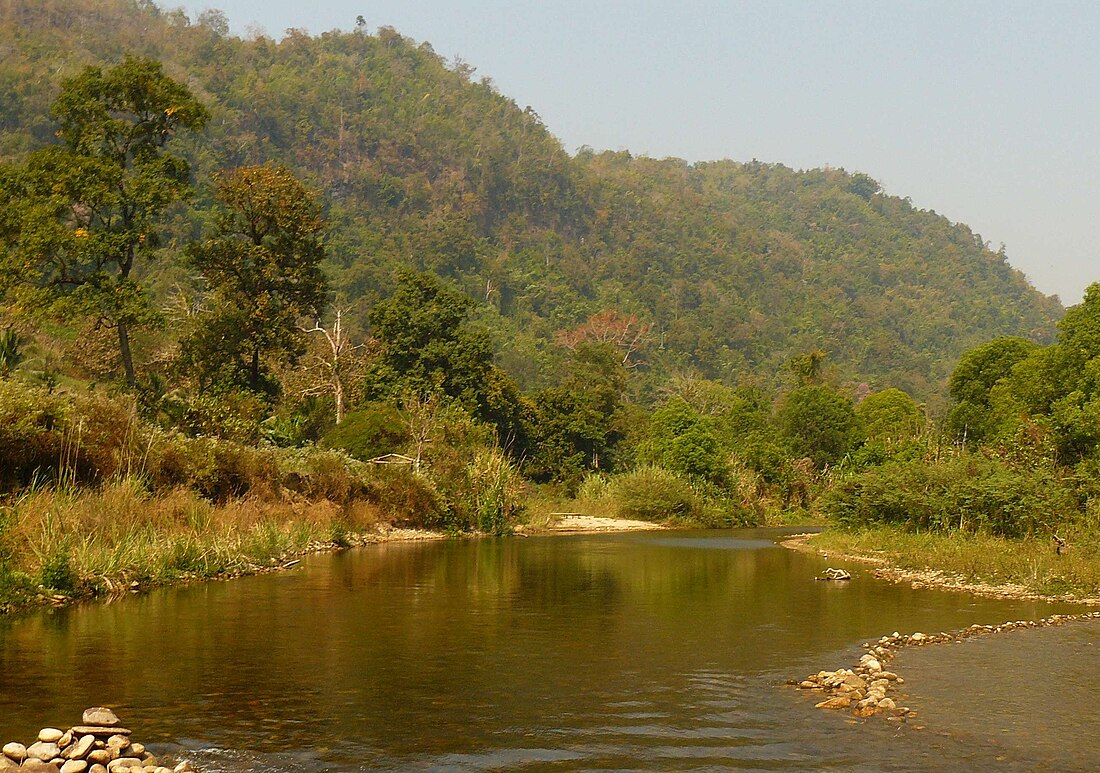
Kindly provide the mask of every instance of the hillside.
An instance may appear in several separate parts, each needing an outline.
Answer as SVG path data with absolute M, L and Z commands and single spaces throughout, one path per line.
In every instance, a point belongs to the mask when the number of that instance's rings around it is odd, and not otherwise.
M 450 66 L 425 43 L 418 44 L 389 29 L 310 36 L 293 32 L 281 41 L 231 38 L 219 13 L 207 13 L 197 23 L 145 0 L 6 0 L 0 7 L 0 159 L 10 161 L 53 138 L 48 108 L 61 80 L 90 63 L 116 61 L 125 51 L 158 58 L 210 108 L 207 136 L 189 148 L 200 184 L 219 168 L 274 159 L 289 165 L 324 194 L 330 225 L 330 273 L 339 298 L 362 328 L 370 306 L 389 292 L 399 265 L 430 270 L 454 282 L 479 302 L 478 317 L 494 334 L 501 362 L 525 388 L 554 383 L 562 355 L 554 334 L 607 309 L 633 315 L 654 326 L 642 358 L 650 389 L 670 373 L 691 370 L 732 383 L 750 376 L 775 384 L 790 357 L 821 348 L 842 380 L 900 387 L 923 399 L 936 399 L 960 353 L 998 335 L 1020 335 L 1047 343 L 1062 309 L 1056 299 L 1044 297 L 968 228 L 881 192 L 872 178 L 839 170 L 795 171 L 779 164 L 658 160 L 622 153 L 566 152 L 531 108 L 522 109 L 464 66 Z M 203 192 L 193 213 L 179 212 L 174 229 L 181 238 L 197 234 L 210 194 Z M 173 246 L 148 286 L 163 289 L 188 277 L 173 265 Z

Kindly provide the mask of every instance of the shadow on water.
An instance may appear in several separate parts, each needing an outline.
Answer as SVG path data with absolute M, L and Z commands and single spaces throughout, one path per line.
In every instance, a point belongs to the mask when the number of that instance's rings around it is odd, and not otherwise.
M 164 590 L 110 604 L 81 606 L 0 621 L 0 739 L 29 739 L 42 725 L 71 723 L 87 705 L 111 704 L 135 731 L 164 751 L 178 750 L 211 770 L 499 769 L 503 768 L 692 769 L 700 768 L 893 770 L 1035 763 L 1024 750 L 1006 747 L 992 727 L 960 735 L 946 726 L 921 732 L 814 710 L 807 696 L 778 686 L 787 678 L 852 663 L 861 642 L 896 630 L 929 632 L 1061 612 L 1042 603 L 998 601 L 882 583 L 855 564 L 850 584 L 813 582 L 826 561 L 777 547 L 778 530 L 714 532 L 665 532 L 388 544 L 307 559 L 293 572 Z

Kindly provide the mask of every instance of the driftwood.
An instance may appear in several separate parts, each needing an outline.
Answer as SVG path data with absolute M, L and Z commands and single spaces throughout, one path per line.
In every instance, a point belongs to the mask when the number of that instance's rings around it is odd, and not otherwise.
M 847 571 L 843 569 L 833 568 L 828 568 L 823 572 L 823 576 L 815 577 L 815 580 L 838 581 L 845 581 L 851 579 L 851 574 Z

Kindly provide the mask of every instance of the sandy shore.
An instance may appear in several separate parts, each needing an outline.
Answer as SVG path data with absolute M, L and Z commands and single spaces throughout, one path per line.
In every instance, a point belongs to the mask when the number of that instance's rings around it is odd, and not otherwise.
M 874 566 L 872 573 L 876 577 L 898 583 L 909 583 L 915 588 L 925 587 L 966 592 L 987 597 L 1003 599 L 1021 599 L 1092 605 L 1100 605 L 1100 598 L 1046 595 L 1037 593 L 1023 586 L 1015 584 L 992 584 L 972 581 L 933 569 L 911 570 L 890 566 L 888 559 L 881 556 L 872 556 L 856 554 L 844 554 L 821 550 L 808 542 L 813 534 L 793 535 L 779 544 L 790 549 L 838 559 L 858 562 Z
M 651 522 L 627 519 L 599 517 L 580 514 L 563 514 L 545 530 L 552 533 L 620 532 L 624 531 L 657 530 L 666 528 L 659 524 Z

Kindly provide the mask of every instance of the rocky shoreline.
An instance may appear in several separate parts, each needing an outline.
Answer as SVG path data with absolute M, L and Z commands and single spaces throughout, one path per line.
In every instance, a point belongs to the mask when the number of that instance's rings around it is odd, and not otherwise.
M 1066 615 L 1054 615 L 1037 620 L 1004 622 L 998 625 L 973 625 L 957 631 L 932 634 L 916 633 L 905 635 L 895 632 L 891 635 L 882 637 L 876 642 L 863 644 L 864 653 L 856 666 L 832 671 L 821 671 L 802 680 L 790 680 L 790 684 L 802 690 L 820 691 L 828 697 L 815 704 L 815 708 L 838 710 L 849 708 L 856 717 L 884 716 L 889 721 L 902 723 L 916 715 L 911 709 L 897 704 L 901 696 L 897 688 L 906 681 L 894 672 L 886 669 L 883 665 L 893 659 L 898 650 L 908 647 L 961 641 L 966 639 L 1023 629 L 1056 626 L 1071 622 L 1100 619 L 1100 611 Z
M 41 773 L 120 773 L 127 770 L 131 773 L 186 773 L 193 770 L 188 761 L 181 761 L 173 769 L 163 765 L 142 744 L 131 739 L 132 731 L 121 726 L 119 719 L 111 709 L 104 707 L 92 707 L 83 712 L 82 723 L 64 730 L 50 727 L 41 729 L 35 742 L 29 745 L 13 741 L 5 744 L 0 753 L 0 771 L 6 770 Z
M 934 569 L 910 570 L 889 566 L 887 559 L 881 557 L 823 551 L 808 542 L 814 533 L 792 535 L 779 543 L 783 547 L 802 552 L 811 553 L 840 560 L 853 561 L 874 566 L 873 576 L 896 583 L 908 583 L 913 587 L 960 591 L 991 598 L 1079 604 L 1093 606 L 1100 605 L 1100 598 L 1082 597 L 1067 595 L 1060 596 L 1040 594 L 1020 585 L 983 583 L 956 576 L 952 576 Z

